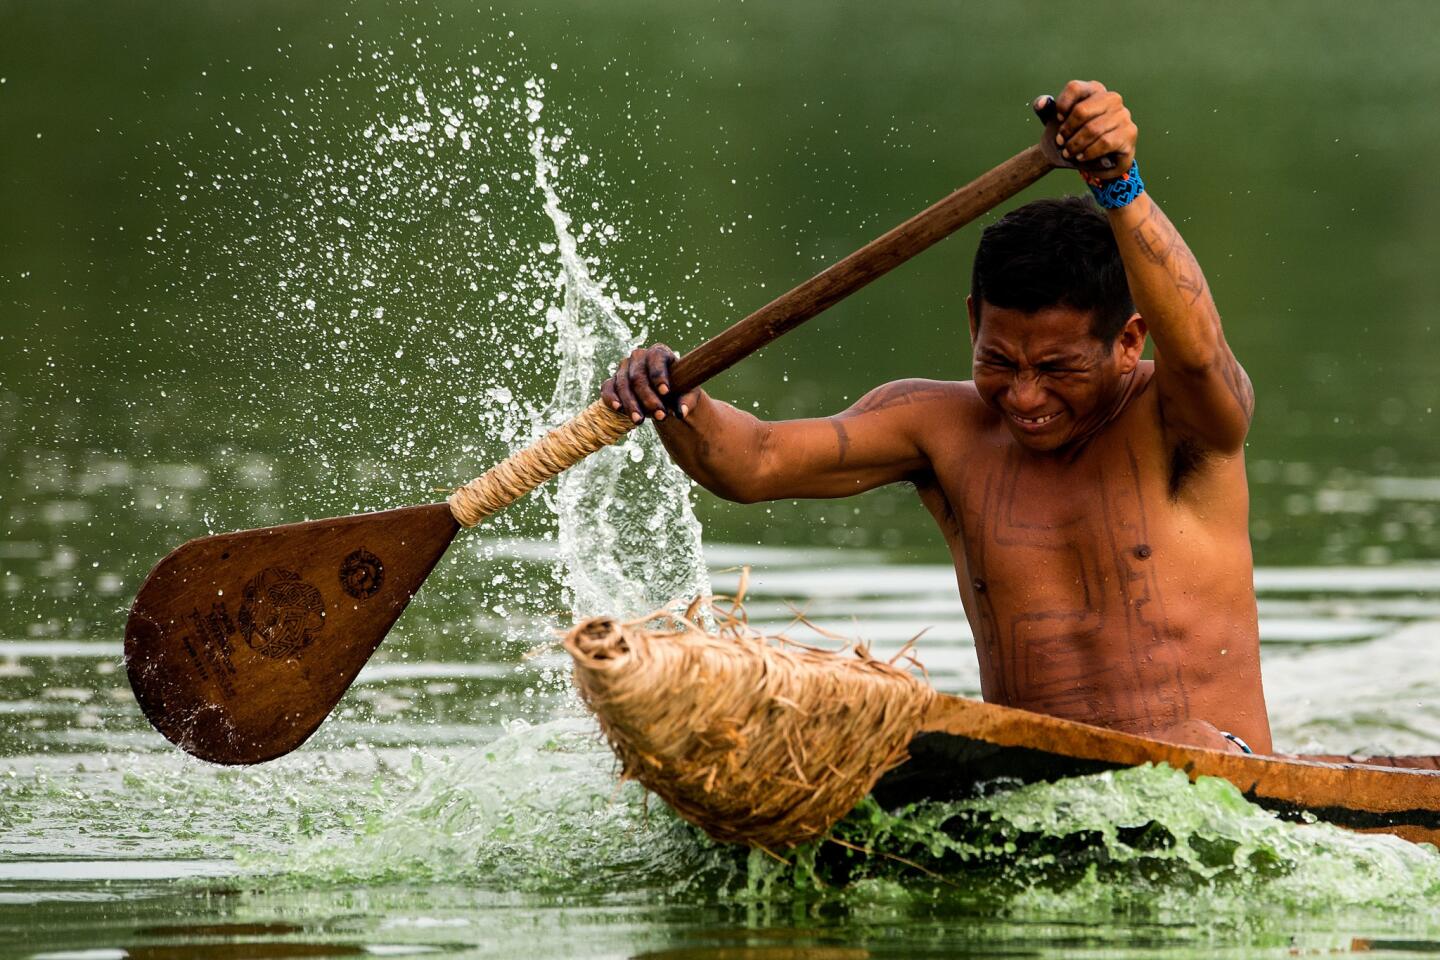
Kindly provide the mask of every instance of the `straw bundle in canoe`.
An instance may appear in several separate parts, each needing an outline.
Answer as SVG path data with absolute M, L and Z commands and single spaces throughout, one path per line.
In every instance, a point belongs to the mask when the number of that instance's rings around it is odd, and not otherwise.
M 715 839 L 770 849 L 784 848 L 823 835 L 868 792 L 881 775 L 906 759 L 906 747 L 935 694 L 930 686 L 909 671 L 871 656 L 863 646 L 839 654 L 764 635 L 749 625 L 738 607 L 710 606 L 716 628 L 707 631 L 698 624 L 699 601 L 683 614 L 676 610 L 630 622 L 600 616 L 577 624 L 563 640 L 573 658 L 575 683 L 621 763 L 623 777 L 639 781 Z

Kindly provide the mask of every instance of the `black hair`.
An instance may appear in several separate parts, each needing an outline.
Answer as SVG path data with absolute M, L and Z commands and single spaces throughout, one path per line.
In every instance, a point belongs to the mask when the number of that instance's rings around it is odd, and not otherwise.
M 973 264 L 971 293 L 978 316 L 982 303 L 1031 313 L 1053 305 L 1093 311 L 1091 333 L 1108 346 L 1122 330 L 1134 309 L 1117 244 L 1107 218 L 1089 198 L 1071 197 L 1037 200 L 1009 212 L 983 231 Z

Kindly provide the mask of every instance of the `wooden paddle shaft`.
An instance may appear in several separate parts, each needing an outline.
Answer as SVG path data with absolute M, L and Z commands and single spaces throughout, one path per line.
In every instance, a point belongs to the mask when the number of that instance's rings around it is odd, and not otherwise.
M 671 369 L 672 394 L 677 395 L 690 391 L 860 289 L 1039 180 L 1053 168 L 1053 163 L 1039 145 L 1028 148 L 756 311 L 682 357 Z
M 1045 140 L 1018 154 L 759 309 L 679 359 L 671 369 L 672 397 L 696 388 L 1031 185 L 1062 162 Z M 635 424 L 597 401 L 580 414 L 453 493 L 449 501 L 454 518 L 463 526 L 471 527 L 590 454 L 623 437 Z

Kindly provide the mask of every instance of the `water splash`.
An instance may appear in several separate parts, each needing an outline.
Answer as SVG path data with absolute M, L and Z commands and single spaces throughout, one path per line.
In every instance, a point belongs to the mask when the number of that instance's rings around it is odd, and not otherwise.
M 561 569 L 576 614 L 614 613 L 640 616 L 673 599 L 710 594 L 710 582 L 701 550 L 701 528 L 689 501 L 691 482 L 666 454 L 655 431 L 647 425 L 635 431 L 620 443 L 595 454 L 560 477 L 557 504 Z M 646 330 L 632 331 L 621 316 L 622 310 L 638 317 L 646 314 L 645 302 L 627 302 L 597 285 L 571 231 L 571 222 L 552 183 L 558 172 L 550 154 L 565 145 L 564 136 L 548 136 L 537 123 L 531 139 L 536 185 L 544 195 L 544 209 L 554 226 L 560 265 L 555 285 L 563 290 L 563 306 L 552 308 L 546 320 L 557 332 L 558 375 L 549 414 L 556 418 L 576 414 L 598 396 L 600 385 L 627 352 L 643 340 Z M 541 103 L 539 84 L 532 81 L 532 120 L 538 120 Z
M 349 72 L 317 89 L 307 103 L 277 102 L 275 123 L 221 131 L 240 148 L 207 171 L 185 168 L 173 190 L 183 202 L 149 237 L 156 258 L 181 274 L 180 288 L 201 307 L 174 324 L 197 358 L 227 354 L 237 374 L 219 380 L 232 401 L 196 414 L 206 436 L 236 438 L 267 424 L 286 425 L 256 439 L 271 458 L 280 452 L 285 502 L 250 496 L 213 497 L 206 510 L 217 530 L 420 502 L 486 468 L 580 410 L 597 396 L 601 381 L 655 320 L 656 306 L 596 255 L 626 239 L 602 207 L 605 179 L 563 121 L 541 127 L 546 85 L 522 59 L 471 66 L 417 62 L 401 68 L 387 56 L 360 55 Z M 495 544 L 523 538 L 558 542 L 555 574 L 574 613 L 643 613 L 670 599 L 709 591 L 688 479 L 669 461 L 649 426 L 564 475 L 558 486 L 488 519 L 473 552 L 495 567 Z M 540 640 L 542 621 L 557 608 L 552 585 L 535 583 L 532 570 L 513 564 L 487 578 L 484 601 L 501 622 L 457 624 L 460 634 L 501 630 L 511 648 Z M 447 563 L 426 586 L 429 596 L 473 605 L 474 589 Z M 375 113 L 335 123 L 336 104 L 366 97 Z M 249 455 L 226 446 L 199 456 L 239 470 Z M 565 208 L 583 206 L 587 215 L 576 223 Z
M 187 354 L 187 378 L 200 378 L 216 356 L 228 361 L 192 420 L 208 447 L 184 452 L 187 458 L 213 464 L 207 514 L 217 531 L 424 502 L 492 465 L 538 433 L 553 385 L 555 335 L 546 306 L 556 297 L 550 224 L 536 202 L 528 144 L 531 129 L 521 54 L 473 65 L 359 48 L 349 70 L 322 83 L 301 102 L 257 90 L 245 96 L 274 99 L 267 122 L 216 129 L 230 146 L 208 169 L 182 168 L 164 219 L 150 235 L 151 251 L 195 309 L 173 319 L 172 332 Z M 550 501 L 533 496 L 501 512 L 461 544 L 427 581 L 426 598 L 399 626 L 402 633 L 430 619 L 422 633 L 494 638 L 506 654 L 535 644 L 558 604 L 549 577 L 522 563 L 496 557 L 495 545 L 523 538 L 553 540 L 556 521 Z M 193 392 L 180 384 L 169 392 L 180 405 Z M 476 566 L 465 553 L 485 564 L 479 590 Z

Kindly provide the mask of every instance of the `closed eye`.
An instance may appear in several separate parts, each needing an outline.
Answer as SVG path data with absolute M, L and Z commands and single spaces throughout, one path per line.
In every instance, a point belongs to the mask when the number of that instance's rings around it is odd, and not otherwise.
M 1015 369 L 1017 365 L 1012 361 L 1006 358 L 993 355 L 984 355 L 979 358 L 979 362 L 987 366 L 1009 369 Z

